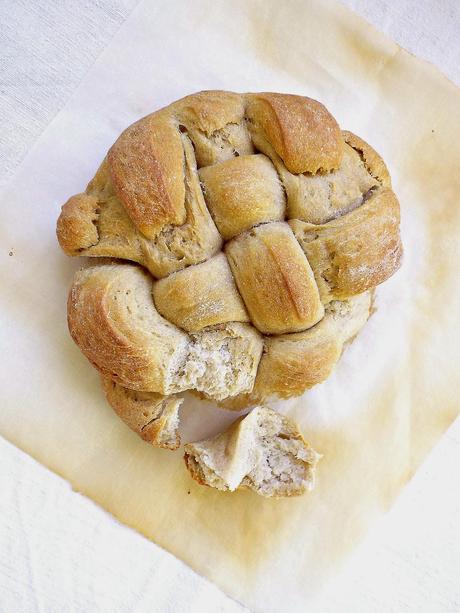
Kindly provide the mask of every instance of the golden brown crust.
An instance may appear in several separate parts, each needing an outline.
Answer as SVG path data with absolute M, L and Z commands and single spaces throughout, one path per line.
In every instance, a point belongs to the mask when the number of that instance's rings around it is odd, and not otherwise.
M 68 255 L 79 255 L 81 251 L 97 244 L 99 239 L 96 223 L 98 216 L 98 200 L 95 196 L 84 194 L 77 194 L 69 199 L 63 206 L 60 215 L 58 219 L 56 232 L 59 243 L 64 252 Z
M 260 364 L 253 397 L 260 399 L 273 396 L 283 399 L 300 395 L 306 390 L 324 381 L 329 377 L 341 354 L 342 346 L 338 338 L 331 337 L 322 330 L 317 331 L 315 327 L 305 332 L 289 335 L 283 335 L 266 339 L 264 354 Z
M 167 112 L 158 112 L 145 117 L 125 130 L 108 152 L 108 161 L 115 192 L 123 204 L 134 223 L 146 237 L 152 238 L 166 225 L 181 225 L 185 220 L 186 213 L 185 208 L 184 153 L 179 129 Z
M 275 160 L 276 165 L 287 194 L 287 215 L 289 219 L 298 219 L 311 223 L 320 224 L 345 215 L 361 205 L 371 189 L 380 185 L 377 179 L 370 174 L 361 158 L 360 154 L 347 144 L 345 144 L 343 157 L 339 168 L 329 173 L 319 173 L 315 175 L 294 175 L 287 170 L 281 160 Z
M 142 240 L 141 245 L 143 263 L 152 273 L 155 277 L 162 278 L 173 272 L 204 261 L 216 254 L 221 249 L 222 239 L 206 206 L 200 185 L 192 145 L 188 137 L 182 133 L 182 138 L 185 157 L 184 163 L 186 186 L 185 198 L 186 218 L 183 225 L 174 227 L 166 226 L 153 240 Z
M 248 95 L 247 116 L 250 122 L 249 126 L 254 143 L 258 149 L 269 155 L 264 146 L 267 142 L 281 158 L 289 171 L 296 174 L 308 172 L 313 174 L 321 170 L 329 171 L 339 167 L 343 151 L 343 142 L 339 126 L 332 116 L 322 104 L 310 98 L 287 94 L 262 93 Z
M 227 240 L 256 225 L 265 222 L 283 220 L 285 211 L 285 198 L 284 191 L 274 167 L 266 155 L 258 154 L 237 157 L 220 164 L 202 168 L 199 173 L 207 205 L 222 237 Z
M 400 214 L 398 201 L 394 193 L 388 188 L 381 188 L 372 193 L 362 206 L 344 216 L 323 225 L 315 225 L 296 220 L 288 221 L 302 247 L 313 269 L 323 303 L 333 299 L 344 299 L 363 292 L 381 283 L 394 274 L 401 264 L 402 248 L 399 231 Z
M 249 322 L 249 317 L 243 302 L 236 287 L 227 259 L 224 254 L 220 253 L 202 264 L 191 266 L 154 283 L 153 294 L 156 307 L 161 315 L 176 325 L 190 332 L 196 332 L 208 326 L 230 322 Z
M 180 438 L 178 430 L 179 424 L 178 410 L 184 399 L 173 396 L 165 396 L 152 392 L 138 392 L 123 387 L 108 377 L 101 376 L 102 386 L 108 402 L 119 417 L 135 432 L 144 440 L 152 445 L 172 450 L 177 449 L 180 445 Z
M 319 299 L 318 290 L 308 262 L 288 226 L 284 221 L 261 225 L 235 238 L 226 245 L 226 253 L 237 285 L 253 323 L 262 333 L 277 334 L 302 330 L 315 324 L 323 316 L 323 309 Z
M 68 322 L 71 335 L 89 361 L 102 373 L 125 387 L 141 391 L 152 391 L 167 394 L 169 390 L 171 373 L 185 353 L 188 340 L 186 335 L 164 319 L 156 312 L 151 295 L 152 281 L 139 267 L 128 264 L 108 264 L 82 270 L 76 273 L 68 301 Z
M 238 123 L 243 119 L 245 110 L 244 107 L 244 100 L 241 94 L 220 90 L 208 90 L 195 93 L 187 96 L 173 103 L 170 107 L 181 123 L 188 127 L 192 125 L 206 134 L 209 135 L 230 123 Z
M 145 240 L 137 229 L 118 198 L 114 195 L 108 194 L 104 196 L 98 194 L 98 214 L 94 225 L 97 229 L 98 241 L 92 246 L 86 248 L 80 247 L 80 255 L 85 256 L 114 257 L 133 261 L 146 265 L 141 246 Z

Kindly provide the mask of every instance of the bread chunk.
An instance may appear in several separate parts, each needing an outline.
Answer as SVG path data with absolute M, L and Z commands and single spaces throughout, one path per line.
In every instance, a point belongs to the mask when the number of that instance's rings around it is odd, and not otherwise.
M 152 392 L 140 392 L 123 387 L 108 377 L 101 376 L 101 381 L 107 400 L 117 415 L 135 432 L 145 441 L 155 446 L 167 449 L 174 450 L 180 446 L 179 425 L 179 409 L 184 400 L 175 396 L 165 396 Z
M 199 172 L 200 180 L 203 187 L 206 202 L 219 231 L 226 241 L 246 230 L 261 223 L 283 220 L 285 213 L 285 197 L 284 190 L 274 166 L 268 158 L 262 154 L 235 157 L 223 163 L 203 168 Z
M 224 491 L 234 491 L 238 489 L 250 489 L 265 497 L 278 497 L 297 496 L 314 488 L 315 469 L 320 455 L 310 447 L 303 438 L 296 425 L 289 419 L 266 407 L 255 407 L 248 415 L 237 420 L 229 429 L 213 438 L 185 445 L 185 463 L 193 478 L 199 483 Z
M 315 225 L 297 220 L 290 220 L 289 223 L 313 270 L 323 304 L 333 300 L 343 300 L 372 288 L 386 280 L 396 272 L 401 265 L 402 255 L 402 245 L 399 232 L 400 215 L 398 202 L 393 192 L 387 188 L 383 188 L 370 194 L 363 204 L 348 214 L 321 225 Z

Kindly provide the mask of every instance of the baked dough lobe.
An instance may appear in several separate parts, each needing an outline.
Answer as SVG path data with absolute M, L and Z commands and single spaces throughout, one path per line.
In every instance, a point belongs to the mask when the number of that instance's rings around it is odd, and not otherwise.
M 119 417 L 135 432 L 145 441 L 155 446 L 167 449 L 174 450 L 180 446 L 179 425 L 179 409 L 184 399 L 170 395 L 166 396 L 152 392 L 140 392 L 123 387 L 108 377 L 101 376 L 101 382 L 108 402 Z
M 310 98 L 287 94 L 262 93 L 249 95 L 247 112 L 252 139 L 257 148 L 268 155 L 272 148 L 281 159 L 289 171 L 296 174 L 308 172 L 314 174 L 320 171 L 330 171 L 339 167 L 343 152 L 343 140 L 337 122 L 322 104 Z
M 298 220 L 290 220 L 289 223 L 306 256 L 312 267 L 323 303 L 333 299 L 342 300 L 370 289 L 383 282 L 395 273 L 401 265 L 402 245 L 399 232 L 400 215 L 398 202 L 393 192 L 388 187 L 371 192 L 362 205 L 348 214 L 321 225 L 314 225 Z
M 318 289 L 310 266 L 290 228 L 285 222 L 277 222 L 258 226 L 240 235 L 227 244 L 225 250 L 236 282 L 255 327 L 263 333 L 274 334 L 303 330 L 312 326 L 323 316 L 324 310 L 320 301 Z
M 90 362 L 100 371 L 125 387 L 141 391 L 155 391 L 166 395 L 170 392 L 176 367 L 185 359 L 188 340 L 185 334 L 160 316 L 155 309 L 151 292 L 152 282 L 150 276 L 139 267 L 128 264 L 106 264 L 85 269 L 77 272 L 69 295 L 68 306 L 68 322 L 71 335 Z
M 223 163 L 200 169 L 199 174 L 207 205 L 222 237 L 227 240 L 260 223 L 283 220 L 285 215 L 285 198 L 284 189 L 278 177 L 276 170 L 270 160 L 262 154 L 235 157 Z

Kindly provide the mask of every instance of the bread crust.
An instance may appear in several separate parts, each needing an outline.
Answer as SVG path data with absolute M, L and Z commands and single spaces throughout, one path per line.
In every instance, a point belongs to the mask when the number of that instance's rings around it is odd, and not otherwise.
M 348 214 L 322 225 L 315 225 L 297 220 L 290 220 L 289 224 L 312 266 L 321 296 L 322 301 L 326 303 L 334 299 L 342 300 L 363 292 L 383 282 L 395 273 L 401 264 L 403 250 L 399 230 L 400 217 L 399 204 L 393 192 L 387 187 L 372 192 L 362 205 Z
M 345 130 L 341 132 L 345 143 L 346 143 L 359 153 L 366 167 L 371 175 L 376 178 L 383 187 L 391 188 L 391 179 L 386 165 L 382 158 L 371 146 L 358 136 L 351 132 Z
M 169 114 L 160 112 L 152 114 L 134 124 L 125 130 L 108 152 L 108 164 L 115 192 L 138 229 L 148 238 L 153 238 L 166 224 L 181 225 L 185 220 L 185 185 L 183 151 L 180 133 Z
M 138 392 L 123 387 L 109 377 L 101 376 L 101 382 L 107 401 L 118 416 L 137 434 L 145 441 L 155 446 L 175 451 L 180 446 L 179 423 L 179 408 L 184 400 L 175 396 L 166 396 L 152 392 Z
M 209 166 L 232 158 L 236 155 L 244 156 L 255 152 L 245 120 L 245 101 L 244 96 L 235 93 L 222 91 L 205 91 L 188 96 L 174 103 L 171 107 L 178 121 L 187 132 L 193 144 L 198 167 Z
M 267 222 L 284 220 L 285 210 L 285 197 L 284 190 L 274 166 L 266 156 L 261 154 L 235 157 L 225 162 L 201 169 L 199 174 L 207 205 L 219 231 L 224 239 L 228 240 L 248 229 L 258 224 Z
M 95 223 L 98 218 L 98 200 L 95 196 L 82 193 L 73 196 L 63 205 L 62 210 L 57 223 L 57 234 L 59 243 L 63 251 L 68 255 L 74 256 L 79 255 L 82 251 L 91 247 L 97 244 L 99 240 L 98 231 Z
M 288 94 L 268 93 L 248 95 L 247 114 L 252 138 L 257 148 L 270 156 L 270 150 L 267 151 L 266 142 L 282 160 L 289 171 L 296 174 L 308 172 L 313 174 L 319 171 L 329 171 L 339 167 L 343 153 L 343 141 L 338 123 L 322 104 L 310 98 Z
M 277 334 L 307 329 L 319 321 L 324 313 L 319 297 L 318 290 L 309 264 L 288 225 L 283 222 L 260 225 L 242 234 L 225 245 L 225 250 L 237 285 L 253 323 L 262 332 L 268 334 Z
M 287 218 L 296 219 L 316 224 L 322 224 L 347 214 L 362 205 L 370 189 L 380 186 L 378 180 L 370 174 L 359 153 L 347 144 L 345 144 L 343 157 L 339 168 L 329 173 L 319 173 L 315 175 L 295 175 L 289 172 L 280 159 L 274 159 L 279 174 L 285 187 L 287 196 Z
M 170 376 L 187 351 L 188 336 L 157 314 L 151 295 L 152 282 L 148 275 L 139 267 L 128 264 L 108 264 L 81 270 L 76 273 L 68 301 L 68 325 L 72 337 L 89 361 L 103 374 L 124 386 L 134 390 L 156 392 L 167 395 L 170 391 Z

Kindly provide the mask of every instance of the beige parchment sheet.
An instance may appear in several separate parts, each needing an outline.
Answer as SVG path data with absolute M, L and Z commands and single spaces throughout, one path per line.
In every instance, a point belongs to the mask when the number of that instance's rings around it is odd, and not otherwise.
M 312 0 L 306 2 L 185 0 L 180 2 L 141 3 L 90 71 L 67 106 L 49 126 L 2 195 L 0 290 L 1 391 L 0 434 L 58 473 L 114 515 L 170 551 L 255 611 L 303 611 L 380 514 L 386 509 L 460 409 L 460 277 L 460 92 L 431 66 L 412 57 L 337 3 Z M 298 421 L 309 442 L 323 454 L 315 492 L 295 500 L 265 500 L 249 492 L 224 494 L 196 485 L 188 476 L 180 454 L 151 448 L 125 427 L 105 404 L 96 374 L 70 340 L 65 322 L 65 300 L 72 273 L 82 263 L 65 257 L 56 246 L 54 228 L 60 205 L 72 194 L 82 190 L 118 133 L 135 119 L 190 92 L 211 87 L 239 91 L 282 91 L 309 95 L 324 102 L 343 126 L 368 139 L 387 161 L 401 205 L 405 257 L 403 269 L 377 292 L 377 311 L 359 337 L 346 352 L 334 375 L 324 384 L 278 408 Z M 182 413 L 186 439 L 212 434 L 235 415 L 188 399 Z

